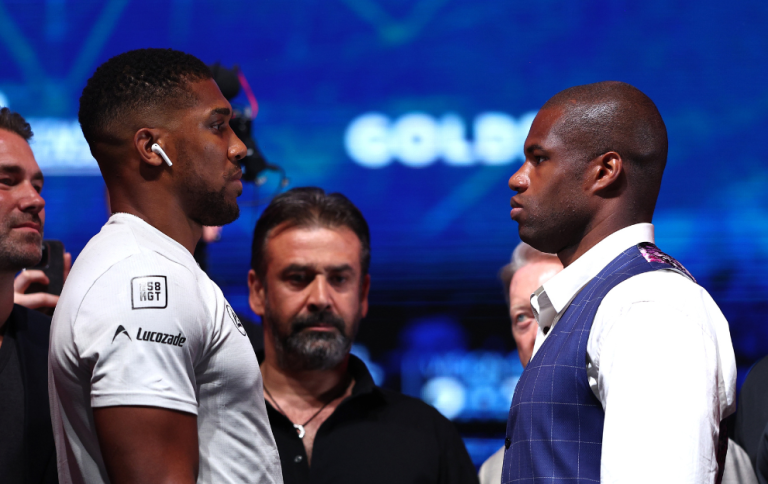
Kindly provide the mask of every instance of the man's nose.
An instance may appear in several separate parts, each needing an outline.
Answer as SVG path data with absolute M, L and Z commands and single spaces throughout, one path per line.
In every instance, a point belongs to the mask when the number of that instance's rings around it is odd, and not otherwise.
M 310 292 L 308 302 L 309 309 L 312 311 L 324 311 L 330 309 L 330 299 L 328 283 L 325 277 L 320 276 L 315 278 L 310 287 Z
M 18 202 L 19 206 L 22 211 L 36 214 L 43 210 L 45 206 L 45 201 L 42 196 L 32 184 L 27 182 L 25 182 L 18 186 L 19 192 L 19 198 Z
M 247 154 L 247 147 L 239 137 L 232 131 L 231 142 L 228 152 L 230 161 L 231 160 L 236 162 L 244 158 Z
M 522 192 L 528 187 L 529 183 L 529 179 L 524 163 L 517 171 L 509 180 L 508 184 L 511 189 L 518 192 Z

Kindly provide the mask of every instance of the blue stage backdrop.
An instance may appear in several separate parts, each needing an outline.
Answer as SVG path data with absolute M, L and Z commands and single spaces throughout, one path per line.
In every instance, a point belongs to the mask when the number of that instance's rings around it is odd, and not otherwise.
M 768 353 L 768 276 L 768 164 L 762 147 L 768 131 L 768 30 L 768 4 L 764 1 L 649 1 L 369 0 L 283 1 L 1 0 L 0 11 L 0 102 L 28 117 L 36 134 L 32 146 L 46 175 L 47 237 L 61 239 L 75 256 L 107 219 L 103 184 L 76 122 L 79 94 L 94 68 L 111 56 L 140 47 L 171 47 L 192 53 L 209 63 L 238 64 L 248 79 L 261 106 L 252 131 L 268 160 L 286 170 L 290 187 L 312 185 L 346 194 L 365 214 L 372 229 L 372 309 L 361 330 L 356 351 L 367 359 L 381 384 L 424 398 L 457 422 L 468 437 L 499 436 L 520 366 L 516 356 L 497 273 L 518 241 L 516 224 L 509 220 L 509 178 L 521 163 L 522 144 L 535 111 L 553 94 L 569 86 L 603 80 L 622 80 L 635 85 L 655 100 L 667 124 L 670 142 L 669 161 L 655 219 L 658 245 L 679 259 L 711 293 L 729 319 L 742 378 L 752 362 Z M 246 283 L 252 230 L 264 204 L 277 187 L 277 175 L 268 173 L 263 186 L 246 186 L 241 219 L 224 229 L 221 240 L 208 248 L 209 273 L 245 319 L 256 319 L 248 307 Z M 477 462 L 500 445 L 500 440 L 466 439 Z

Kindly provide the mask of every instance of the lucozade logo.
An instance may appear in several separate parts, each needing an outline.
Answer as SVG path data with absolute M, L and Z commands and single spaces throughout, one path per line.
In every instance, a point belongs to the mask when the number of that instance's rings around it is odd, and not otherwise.
M 348 155 L 359 165 L 369 168 L 381 168 L 396 160 L 409 167 L 418 168 L 428 166 L 439 160 L 450 166 L 493 165 L 503 165 L 524 159 L 523 146 L 536 112 L 529 112 L 517 118 L 501 112 L 488 112 L 479 114 L 474 120 L 472 132 L 474 136 L 472 140 L 468 139 L 466 123 L 459 115 L 450 113 L 438 119 L 428 114 L 419 112 L 407 113 L 394 121 L 384 114 L 373 112 L 360 115 L 349 124 L 345 135 L 345 145 Z

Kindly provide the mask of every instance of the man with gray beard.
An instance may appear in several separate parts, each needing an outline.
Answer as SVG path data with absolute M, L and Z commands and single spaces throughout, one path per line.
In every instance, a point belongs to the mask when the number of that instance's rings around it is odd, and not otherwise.
M 261 215 L 254 232 L 251 266 L 248 276 L 250 307 L 263 319 L 264 351 L 259 356 L 269 419 L 281 459 L 283 476 L 285 484 L 313 482 L 344 483 L 477 483 L 474 468 L 461 439 L 451 422 L 424 402 L 376 386 L 364 363 L 349 352 L 360 322 L 368 310 L 370 239 L 368 226 L 360 211 L 345 197 L 339 193 L 327 194 L 320 188 L 296 188 L 276 197 Z

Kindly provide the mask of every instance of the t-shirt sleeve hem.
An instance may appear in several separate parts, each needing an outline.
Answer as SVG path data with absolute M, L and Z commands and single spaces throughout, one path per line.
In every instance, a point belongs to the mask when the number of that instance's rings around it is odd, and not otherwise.
M 196 415 L 198 414 L 198 407 L 196 402 L 193 402 L 148 394 L 108 394 L 110 395 L 94 396 L 91 397 L 91 407 L 96 408 L 118 406 L 148 406 L 180 411 Z

